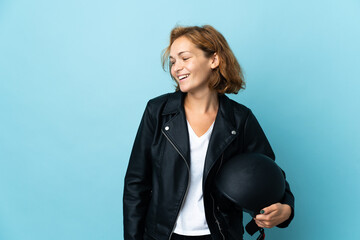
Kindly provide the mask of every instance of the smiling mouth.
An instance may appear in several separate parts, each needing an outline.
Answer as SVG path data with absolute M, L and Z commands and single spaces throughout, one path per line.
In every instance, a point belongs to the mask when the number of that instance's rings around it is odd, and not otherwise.
M 181 81 L 185 79 L 190 75 L 188 74 L 184 75 L 182 75 L 178 77 L 179 81 Z

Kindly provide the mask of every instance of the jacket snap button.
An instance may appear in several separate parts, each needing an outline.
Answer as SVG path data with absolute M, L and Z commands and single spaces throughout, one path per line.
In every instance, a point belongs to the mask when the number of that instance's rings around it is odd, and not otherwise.
M 230 133 L 233 135 L 237 134 L 236 133 L 236 131 L 234 130 Z
M 166 126 L 165 129 L 167 132 L 169 130 L 169 126 Z

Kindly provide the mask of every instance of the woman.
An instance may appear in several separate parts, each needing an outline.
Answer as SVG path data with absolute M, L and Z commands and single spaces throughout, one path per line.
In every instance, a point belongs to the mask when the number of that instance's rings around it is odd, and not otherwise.
M 125 178 L 124 197 L 124 232 L 125 240 L 146 239 L 242 239 L 243 234 L 242 219 L 242 212 L 234 209 L 229 210 L 221 209 L 212 193 L 214 177 L 223 163 L 233 155 L 248 152 L 258 152 L 275 159 L 274 154 L 259 124 L 250 110 L 225 96 L 224 93 L 236 93 L 245 86 L 240 66 L 223 36 L 211 26 L 206 25 L 202 27 L 176 27 L 171 31 L 170 42 L 163 55 L 163 68 L 168 62 L 171 75 L 177 85 L 176 91 L 153 99 L 148 102 L 137 133 Z M 286 192 L 281 202 L 267 207 L 254 220 L 259 227 L 271 228 L 275 226 L 286 227 L 293 217 L 294 198 L 286 182 Z

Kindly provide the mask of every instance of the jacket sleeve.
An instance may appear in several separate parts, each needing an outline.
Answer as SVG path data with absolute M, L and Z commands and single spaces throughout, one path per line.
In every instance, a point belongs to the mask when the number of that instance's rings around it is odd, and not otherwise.
M 150 199 L 152 186 L 151 179 L 152 179 L 151 174 L 152 170 L 150 149 L 152 142 L 154 131 L 154 127 L 155 123 L 151 119 L 149 107 L 149 103 L 148 103 L 141 120 L 133 146 L 124 182 L 123 208 L 124 240 L 138 240 L 143 239 L 143 236 L 145 228 L 145 219 Z
M 249 114 L 245 123 L 244 132 L 244 145 L 245 152 L 255 152 L 264 154 L 271 158 L 275 161 L 275 156 L 273 151 L 262 129 L 257 120 L 251 111 L 249 111 Z M 283 228 L 287 227 L 290 223 L 294 216 L 294 197 L 290 189 L 288 182 L 286 181 L 286 185 L 285 194 L 280 203 L 287 204 L 290 206 L 292 210 L 290 218 L 277 226 Z M 282 171 L 284 175 L 285 179 L 286 177 L 284 171 Z

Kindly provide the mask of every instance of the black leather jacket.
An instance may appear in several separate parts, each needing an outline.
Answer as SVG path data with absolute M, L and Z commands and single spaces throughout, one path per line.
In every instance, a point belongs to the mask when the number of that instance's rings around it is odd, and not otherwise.
M 190 151 L 186 119 L 183 104 L 185 93 L 178 91 L 157 97 L 149 101 L 142 118 L 133 147 L 125 179 L 123 202 L 124 226 L 124 240 L 134 240 L 147 239 L 166 240 L 170 239 L 180 209 L 187 193 L 190 173 Z M 206 219 L 213 239 L 242 239 L 244 230 L 242 223 L 242 211 L 220 209 L 212 193 L 212 185 L 214 177 L 224 161 L 234 155 L 245 152 L 260 152 L 274 159 L 274 154 L 268 141 L 256 119 L 250 110 L 244 106 L 235 102 L 224 95 L 219 95 L 219 107 L 209 144 L 205 162 L 203 180 L 203 195 Z M 289 205 L 294 209 L 294 197 L 291 192 L 288 183 L 286 183 L 286 194 L 281 202 Z M 290 222 L 293 216 L 293 210 L 292 216 L 285 222 L 278 227 L 286 227 Z

